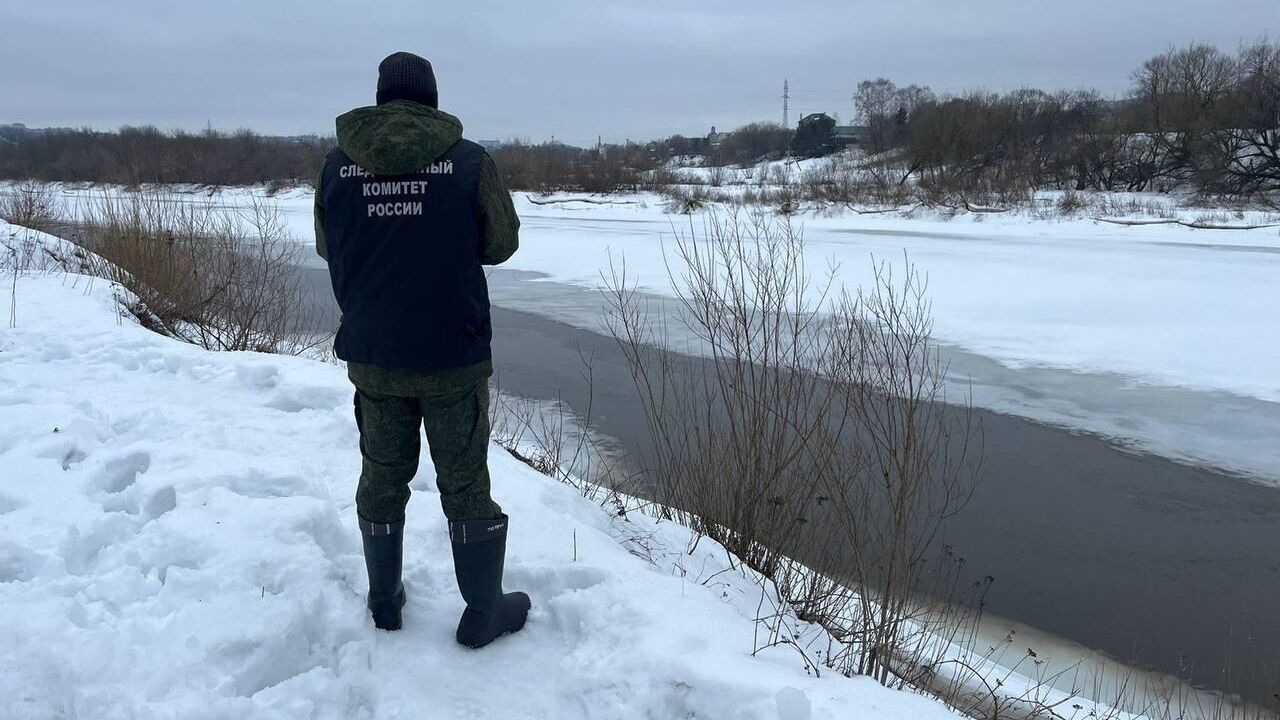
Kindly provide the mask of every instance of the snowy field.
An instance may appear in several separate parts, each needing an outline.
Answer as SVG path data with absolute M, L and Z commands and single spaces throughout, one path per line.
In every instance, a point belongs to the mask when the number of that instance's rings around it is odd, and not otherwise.
M 948 220 L 844 215 L 836 217 L 798 217 L 793 221 L 803 231 L 811 269 L 821 275 L 829 261 L 839 262 L 845 286 L 869 285 L 874 257 L 901 266 L 903 251 L 928 277 L 938 340 L 1011 364 L 1036 364 L 1075 370 L 1120 373 L 1138 381 L 1229 392 L 1280 403 L 1280 346 L 1273 334 L 1280 295 L 1280 228 L 1234 233 L 1163 227 L 1122 227 L 1081 220 L 1054 222 L 1006 221 L 983 214 Z M 674 234 L 702 235 L 703 218 L 664 214 L 654 198 L 635 197 L 631 205 L 560 204 L 553 207 L 521 203 L 519 210 L 528 239 L 509 266 L 544 273 L 559 282 L 597 286 L 611 259 L 623 258 L 643 289 L 668 296 L 672 290 L 662 252 L 672 255 Z M 564 216 L 577 217 L 578 223 L 566 227 Z
M 808 213 L 793 218 L 805 237 L 809 268 L 821 275 L 831 262 L 839 265 L 841 282 L 850 289 L 870 282 L 875 260 L 902 268 L 904 253 L 927 277 L 937 339 L 950 352 L 956 393 L 972 392 L 977 405 L 1110 436 L 1126 444 L 1185 461 L 1204 463 L 1280 484 L 1280 446 L 1272 440 L 1280 428 L 1280 340 L 1275 329 L 1280 290 L 1280 227 L 1243 231 L 1199 230 L 1173 225 L 1119 226 L 1083 217 L 1049 220 L 1018 214 L 966 214 L 951 218 L 926 213 L 857 215 Z M 640 194 L 575 203 L 571 197 L 533 198 L 517 192 L 517 208 L 522 219 L 522 248 L 503 268 L 539 273 L 540 282 L 598 288 L 612 263 L 625 260 L 628 276 L 656 297 L 673 295 L 668 268 L 677 235 L 701 236 L 710 210 L 690 216 L 668 213 L 660 197 Z M 311 192 L 295 188 L 273 197 L 296 240 L 312 241 Z M 564 307 L 541 307 L 534 291 L 522 308 L 599 331 L 603 303 L 587 295 L 588 306 L 566 314 Z M 213 193 L 208 201 L 245 208 L 262 190 L 234 189 Z M 1135 205 L 1170 204 L 1166 196 L 1123 197 Z M 63 188 L 62 197 L 70 205 L 94 190 Z M 1173 209 L 1167 211 L 1192 222 L 1205 211 Z M 206 195 L 191 188 L 189 197 L 203 201 Z M 1226 222 L 1256 222 L 1260 216 Z
M 445 525 L 426 458 L 409 510 L 405 578 L 409 599 L 402 633 L 376 632 L 363 605 L 364 573 L 353 500 L 359 457 L 348 382 L 339 367 L 301 359 L 245 353 L 213 354 L 148 332 L 118 313 L 110 285 L 78 276 L 19 277 L 14 308 L 8 286 L 0 299 L 0 318 L 16 311 L 16 327 L 0 330 L 0 702 L 5 720 L 164 718 L 775 718 L 939 719 L 954 716 L 923 696 L 886 690 L 867 679 L 809 675 L 791 648 L 751 654 L 760 589 L 751 579 L 725 569 L 725 554 L 706 541 L 687 555 L 688 530 L 638 517 L 624 522 L 494 447 L 489 455 L 496 495 L 512 517 L 507 586 L 529 591 L 535 604 L 526 630 L 477 653 L 457 647 L 451 636 L 462 604 L 454 583 Z M 800 629 L 825 648 L 819 629 Z

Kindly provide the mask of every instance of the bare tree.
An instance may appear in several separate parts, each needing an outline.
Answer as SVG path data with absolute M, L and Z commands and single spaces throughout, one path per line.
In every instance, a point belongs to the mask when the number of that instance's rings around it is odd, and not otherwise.
M 710 537 L 776 584 L 779 594 L 804 619 L 826 625 L 843 644 L 826 656 L 825 665 L 845 674 L 867 674 L 887 685 L 899 685 L 937 659 L 936 652 L 971 625 L 972 615 L 957 608 L 958 569 L 935 540 L 941 525 L 968 499 L 977 471 L 967 408 L 949 409 L 941 392 L 944 369 L 930 345 L 928 315 L 920 276 L 911 269 L 900 286 L 884 268 L 864 294 L 832 296 L 834 273 L 816 283 L 805 267 L 802 237 L 787 219 L 758 214 L 710 219 L 701 237 L 683 236 L 677 242 L 674 278 L 680 305 L 679 319 L 705 360 L 666 352 L 662 330 L 627 281 L 624 265 L 611 276 L 609 329 L 625 353 L 644 407 L 653 454 L 646 464 L 655 499 L 699 537 Z M 788 642 L 778 624 L 771 624 L 764 644 Z
M 977 482 L 982 452 L 967 400 L 957 408 L 948 405 L 944 387 L 946 369 L 931 339 L 931 316 L 924 278 L 906 261 L 904 278 L 896 279 L 889 263 L 878 264 L 872 286 L 842 297 L 834 315 L 840 333 L 833 387 L 850 407 L 859 462 L 846 464 L 852 474 L 832 477 L 826 488 L 846 539 L 853 573 L 862 592 L 858 605 L 860 638 L 855 655 L 857 671 L 890 685 L 906 666 L 919 664 L 929 645 L 924 636 L 945 636 L 953 614 L 921 597 L 925 590 L 937 591 L 936 576 L 930 575 L 938 535 L 946 521 L 966 504 Z
M 858 84 L 854 98 L 858 121 L 869 128 L 872 152 L 881 153 L 890 147 L 893 116 L 897 109 L 898 89 L 893 82 L 885 78 L 878 78 L 874 80 L 864 80 Z

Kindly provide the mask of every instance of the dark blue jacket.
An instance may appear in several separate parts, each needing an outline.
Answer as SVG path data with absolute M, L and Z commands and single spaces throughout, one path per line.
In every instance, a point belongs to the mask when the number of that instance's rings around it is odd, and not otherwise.
M 384 367 L 426 371 L 467 366 L 490 359 L 491 325 L 486 281 L 482 265 L 480 216 L 477 205 L 483 148 L 469 141 L 460 140 L 427 166 L 409 174 L 374 175 L 354 162 L 342 149 L 334 149 L 328 156 L 320 185 L 324 237 L 334 293 L 343 315 L 334 348 L 339 359 Z

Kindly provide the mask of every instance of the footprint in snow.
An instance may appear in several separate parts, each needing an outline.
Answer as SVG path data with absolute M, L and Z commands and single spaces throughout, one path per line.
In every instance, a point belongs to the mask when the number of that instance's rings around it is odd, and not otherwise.
M 254 499 L 271 499 L 285 497 L 318 497 L 322 495 L 318 487 L 306 479 L 298 476 L 284 475 L 270 475 L 260 470 L 253 469 L 239 475 L 213 479 L 212 483 L 223 487 L 237 494 Z
M 332 658 L 322 652 L 313 652 L 313 642 L 322 639 L 309 632 L 304 621 L 294 617 L 286 619 L 282 632 L 261 638 L 246 638 L 228 643 L 215 650 L 216 662 L 227 666 L 228 674 L 218 691 L 250 698 L 260 692 L 315 669 L 329 667 Z
M 141 515 L 144 523 L 154 520 L 177 508 L 176 492 L 172 486 L 166 486 L 152 493 L 143 502 L 140 488 L 136 485 L 132 485 L 120 493 L 104 495 L 101 502 L 103 510 L 107 512 L 122 512 L 135 516 Z
M 23 504 L 18 500 L 5 495 L 0 495 L 0 515 L 4 515 L 19 509 Z
M 332 507 L 328 507 L 310 514 L 300 521 L 296 527 L 312 540 L 326 558 L 332 559 L 359 552 L 359 540 L 346 531 Z
M 0 584 L 31 580 L 34 576 L 34 570 L 38 560 L 31 551 L 18 545 L 10 543 L 0 544 Z
M 264 405 L 284 412 L 294 413 L 310 410 L 328 411 L 350 403 L 350 395 L 346 390 L 324 386 L 289 386 L 278 390 Z
M 148 499 L 142 509 L 148 520 L 154 520 L 175 509 L 177 505 L 176 490 L 171 486 L 167 486 L 155 492 Z
M 141 512 L 140 489 L 137 485 L 138 477 L 148 471 L 151 465 L 151 455 L 145 452 L 133 452 L 108 460 L 92 473 L 89 487 L 91 495 L 95 496 L 105 512 L 122 512 L 132 515 L 137 515 Z
M 123 541 L 134 532 L 134 524 L 132 520 L 122 515 L 107 515 L 83 532 L 77 527 L 73 526 L 69 529 L 60 549 L 67 571 L 72 574 L 79 575 L 93 574 L 100 564 L 102 553 L 109 547 Z
M 41 441 L 42 446 L 34 453 L 36 457 L 55 459 L 59 461 L 62 470 L 68 471 L 88 458 L 93 451 L 112 438 L 113 434 L 108 427 L 91 417 L 82 415 L 73 418 L 68 422 L 53 428 Z M 93 413 L 93 408 L 88 409 Z
M 590 589 L 605 582 L 609 576 L 607 572 L 599 568 L 577 565 L 571 565 L 566 567 L 544 568 L 511 567 L 505 573 L 504 584 L 514 588 L 518 588 L 547 599 L 551 599 L 571 593 Z
M 251 389 L 262 391 L 274 389 L 279 383 L 279 370 L 271 365 L 238 365 L 235 370 L 237 377 Z
M 88 454 L 83 449 L 71 443 L 66 449 L 62 456 L 61 465 L 62 470 L 67 471 L 87 458 Z
M 95 486 L 100 490 L 108 494 L 116 494 L 121 493 L 133 486 L 139 475 L 149 471 L 151 463 L 151 457 L 149 453 L 143 452 L 133 452 L 123 456 L 106 462 L 102 469 L 95 479 Z

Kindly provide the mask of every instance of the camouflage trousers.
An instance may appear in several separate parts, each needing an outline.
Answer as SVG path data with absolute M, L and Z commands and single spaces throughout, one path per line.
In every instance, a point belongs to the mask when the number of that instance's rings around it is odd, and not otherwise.
M 489 436 L 488 387 L 486 379 L 456 388 L 412 396 L 380 394 L 356 387 L 355 414 L 360 434 L 360 446 L 363 462 L 356 498 L 358 515 L 368 523 L 402 523 L 411 492 L 409 486 L 418 469 L 421 446 L 420 425 L 425 430 L 444 513 L 450 521 L 497 517 L 503 510 L 491 499 L 487 457 Z

